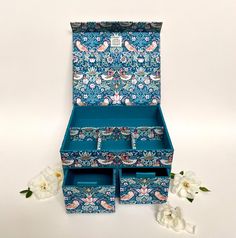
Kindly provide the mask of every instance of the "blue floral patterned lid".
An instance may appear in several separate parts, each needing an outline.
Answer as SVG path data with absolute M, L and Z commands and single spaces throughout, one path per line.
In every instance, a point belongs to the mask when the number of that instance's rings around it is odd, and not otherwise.
M 89 22 L 87 23 L 71 23 L 73 34 L 73 103 L 80 106 L 93 105 L 99 106 L 114 105 L 157 105 L 160 101 L 160 32 L 162 23 L 154 22 Z

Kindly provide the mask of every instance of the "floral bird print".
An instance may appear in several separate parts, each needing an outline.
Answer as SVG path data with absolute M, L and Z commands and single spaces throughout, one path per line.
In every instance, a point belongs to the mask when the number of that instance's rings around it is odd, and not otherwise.
M 125 81 L 131 79 L 132 75 L 125 74 L 127 73 L 125 71 L 121 69 L 121 71 L 120 69 L 118 73 L 120 77 L 120 78 Z
M 106 201 L 102 200 L 101 202 L 101 206 L 107 210 L 114 210 L 114 206 L 108 204 Z
M 97 51 L 99 52 L 103 52 L 107 49 L 109 45 L 107 41 L 104 41 L 104 43 L 98 47 Z
M 66 208 L 66 209 L 73 210 L 71 209 L 76 209 L 79 205 L 79 201 L 75 200 L 72 202 L 72 203 L 67 205 Z
M 151 52 L 155 50 L 157 46 L 158 45 L 156 41 L 153 41 L 151 45 L 146 48 L 146 52 Z
M 137 49 L 127 41 L 125 41 L 125 47 L 126 47 L 128 51 L 133 52 L 137 52 Z
M 161 201 L 166 201 L 167 199 L 167 197 L 163 195 L 158 191 L 156 191 L 154 195 L 155 195 L 155 197 Z
M 134 193 L 131 191 L 129 191 L 128 194 L 122 196 L 121 199 L 123 201 L 127 201 L 133 198 L 134 197 Z
M 75 44 L 76 44 L 76 48 L 77 47 L 79 51 L 84 52 L 88 52 L 88 49 L 83 45 L 81 43 L 78 39 Z

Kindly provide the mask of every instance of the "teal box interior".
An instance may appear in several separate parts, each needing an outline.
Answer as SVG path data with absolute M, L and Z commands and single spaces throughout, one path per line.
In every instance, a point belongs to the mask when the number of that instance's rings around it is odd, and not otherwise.
M 63 189 L 67 212 L 114 212 L 114 196 L 119 197 L 122 203 L 161 203 L 167 200 L 171 165 L 174 151 L 165 122 L 160 105 L 160 32 L 162 24 L 154 22 L 149 23 L 143 22 L 134 23 L 130 22 L 90 22 L 88 23 L 71 23 L 73 34 L 73 108 L 62 145 L 60 150 L 62 163 L 64 170 L 64 178 Z M 123 169 L 125 174 L 129 171 L 133 177 L 127 178 L 121 177 Z M 129 182 L 134 184 L 135 180 L 135 186 L 128 186 Z

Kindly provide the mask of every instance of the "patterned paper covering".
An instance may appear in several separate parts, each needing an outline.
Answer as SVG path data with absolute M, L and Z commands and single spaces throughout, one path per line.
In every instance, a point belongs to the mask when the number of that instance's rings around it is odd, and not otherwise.
M 80 128 L 78 127 L 74 127 L 70 128 L 70 136 L 71 140 L 76 141 L 76 140 L 83 141 L 90 141 L 97 140 L 99 134 L 102 134 L 103 140 L 130 140 L 131 138 L 131 131 L 133 134 L 135 139 L 144 141 L 145 140 L 161 140 L 163 137 L 164 132 L 164 128 L 159 126 L 160 127 L 156 126 L 157 127 L 101 127 L 97 128 L 91 127 L 84 127 Z
M 104 151 L 90 151 L 72 152 L 74 151 L 68 152 L 61 152 L 61 156 L 62 164 L 64 168 L 73 168 L 92 167 L 96 168 L 97 167 L 167 167 L 171 166 L 173 157 L 173 151 L 171 150 L 154 151 L 148 150 L 133 150 L 125 152 L 114 152 Z
M 67 213 L 110 213 L 115 211 L 115 186 L 109 186 L 87 187 L 67 186 L 63 186 L 63 191 L 66 209 Z
M 93 105 L 157 105 L 160 101 L 160 35 L 161 23 L 154 23 L 108 22 L 95 23 L 92 22 L 88 23 L 71 23 L 73 34 L 73 103 L 80 106 Z
M 120 180 L 120 202 L 124 204 L 155 204 L 155 203 L 159 204 L 167 202 L 169 184 L 170 180 L 169 177 L 147 178 L 129 178 L 121 177 Z

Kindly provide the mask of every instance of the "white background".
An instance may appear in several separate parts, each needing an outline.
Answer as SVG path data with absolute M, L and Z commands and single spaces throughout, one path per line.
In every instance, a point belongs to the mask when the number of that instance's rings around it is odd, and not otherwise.
M 177 234 L 159 226 L 155 220 L 156 206 L 129 206 L 117 204 L 116 213 L 112 214 L 84 215 L 66 215 L 61 192 L 57 197 L 43 202 L 32 199 L 26 199 L 18 193 L 27 186 L 27 181 L 46 166 L 60 161 L 59 150 L 72 107 L 72 77 L 71 50 L 72 52 L 70 21 L 130 20 L 135 21 L 164 21 L 161 36 L 162 68 L 162 107 L 175 149 L 173 171 L 193 170 L 207 187 L 213 191 L 209 194 L 200 194 L 192 204 L 170 195 L 169 200 L 171 204 L 181 206 L 185 217 L 188 221 L 197 224 L 197 238 L 235 237 L 236 209 L 235 201 L 236 189 L 235 181 L 236 175 L 236 122 L 236 0 L 203 0 L 153 1 L 149 0 L 89 1 L 73 0 L 69 1 L 51 0 L 36 0 L 6 1 L 0 0 L 0 157 L 1 161 L 0 182 L 1 199 L 0 206 L 0 238 L 75 237 L 87 238 L 104 237 L 145 237 L 149 238 L 160 237 L 189 237 L 186 233 Z

